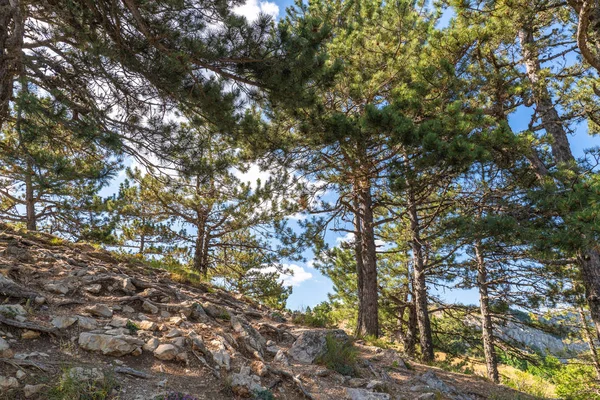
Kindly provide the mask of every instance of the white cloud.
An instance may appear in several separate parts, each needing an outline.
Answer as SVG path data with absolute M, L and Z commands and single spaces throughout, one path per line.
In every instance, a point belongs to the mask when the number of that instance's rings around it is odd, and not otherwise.
M 339 245 L 343 243 L 349 243 L 353 241 L 355 236 L 353 232 L 347 232 L 346 235 L 342 236 L 336 238 L 336 242 L 338 246 Z
M 294 264 L 283 264 L 283 267 L 288 270 L 290 270 L 291 274 L 280 274 L 280 278 L 281 278 L 285 286 L 297 286 L 313 277 L 313 274 L 307 271 L 301 266 Z M 267 268 L 261 269 L 261 271 L 268 272 L 275 272 L 277 268 L 273 267 L 269 267 Z
M 238 6 L 233 9 L 234 13 L 245 17 L 249 21 L 255 21 L 258 17 L 260 13 L 269 15 L 273 17 L 273 18 L 277 18 L 279 14 L 279 7 L 275 3 L 267 1 L 249 0 L 243 5 Z

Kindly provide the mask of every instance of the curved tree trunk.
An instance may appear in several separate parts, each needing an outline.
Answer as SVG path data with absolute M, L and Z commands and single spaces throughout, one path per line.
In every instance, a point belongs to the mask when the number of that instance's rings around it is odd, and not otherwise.
M 531 27 L 525 24 L 518 33 L 521 45 L 523 60 L 528 78 L 532 86 L 536 108 L 542 122 L 543 127 L 553 140 L 551 144 L 553 157 L 557 163 L 569 165 L 574 169 L 576 161 L 571 151 L 566 132 L 547 86 L 540 73 L 541 69 L 539 54 Z M 596 329 L 597 335 L 600 339 L 600 252 L 598 247 L 582 248 L 578 257 L 578 264 L 586 294 L 586 299 L 589 306 L 591 317 Z

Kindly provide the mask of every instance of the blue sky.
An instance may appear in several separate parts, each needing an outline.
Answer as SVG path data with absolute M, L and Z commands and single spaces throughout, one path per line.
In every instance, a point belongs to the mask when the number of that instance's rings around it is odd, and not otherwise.
M 309 262 L 289 265 L 295 272 L 294 276 L 284 277 L 286 283 L 293 286 L 293 292 L 288 301 L 288 308 L 293 309 L 301 309 L 309 306 L 311 307 L 327 299 L 327 294 L 332 291 L 332 283 L 311 266 L 312 253 L 308 252 L 304 254 Z M 251 20 L 255 18 L 261 12 L 278 17 L 285 16 L 285 8 L 293 4 L 292 0 L 285 0 L 270 2 L 263 2 L 256 0 L 250 0 L 245 5 L 238 7 L 236 11 Z M 588 136 L 586 126 L 581 125 L 570 139 L 575 156 L 583 156 L 583 150 L 600 145 L 600 138 Z M 432 293 L 440 295 L 442 299 L 448 302 L 471 304 L 478 304 L 478 298 L 475 290 L 446 290 L 442 291 L 432 288 Z M 510 117 L 509 122 L 515 131 L 526 130 L 533 108 L 522 107 Z M 245 180 L 253 181 L 260 177 L 264 179 L 268 174 L 255 167 L 243 176 Z M 343 235 L 332 232 L 327 235 L 327 239 L 330 245 L 336 245 L 341 240 Z M 122 179 L 122 175 L 114 184 L 104 190 L 102 194 L 106 195 L 114 193 Z M 443 25 L 452 14 L 446 14 L 442 23 Z

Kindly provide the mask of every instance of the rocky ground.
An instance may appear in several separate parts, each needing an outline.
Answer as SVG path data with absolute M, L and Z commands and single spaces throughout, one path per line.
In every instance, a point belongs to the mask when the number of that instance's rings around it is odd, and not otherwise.
M 334 338 L 341 343 L 351 340 L 344 331 L 307 328 L 293 324 L 288 314 L 276 312 L 245 298 L 202 284 L 192 285 L 173 281 L 168 272 L 153 270 L 136 261 L 123 261 L 108 252 L 89 245 L 68 243 L 48 235 L 25 235 L 2 226 L 0 232 L 0 399 L 77 399 L 80 392 L 87 391 L 90 399 L 150 400 L 155 399 L 233 399 L 237 398 L 280 399 L 349 399 L 353 400 L 410 399 L 527 399 L 531 397 L 502 386 L 496 386 L 479 377 L 454 374 L 406 360 L 394 350 L 376 348 L 357 341 L 358 359 L 354 376 L 346 376 L 315 363 L 326 349 L 326 337 Z

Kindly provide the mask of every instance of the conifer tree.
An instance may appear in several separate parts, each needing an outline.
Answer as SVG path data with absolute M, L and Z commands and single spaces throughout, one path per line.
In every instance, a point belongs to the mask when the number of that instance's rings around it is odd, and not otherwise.
M 100 189 L 108 183 L 120 167 L 120 161 L 102 141 L 87 141 L 86 133 L 96 129 L 81 122 L 73 122 L 69 116 L 67 110 L 47 97 L 40 97 L 23 87 L 12 111 L 13 122 L 7 124 L 2 132 L 0 144 L 0 178 L 2 182 L 0 197 L 3 217 L 8 221 L 24 223 L 28 230 L 46 229 L 58 233 L 69 234 L 69 222 L 81 221 L 81 213 L 97 213 L 99 204 L 95 197 Z M 74 237 L 82 240 L 81 234 Z

